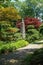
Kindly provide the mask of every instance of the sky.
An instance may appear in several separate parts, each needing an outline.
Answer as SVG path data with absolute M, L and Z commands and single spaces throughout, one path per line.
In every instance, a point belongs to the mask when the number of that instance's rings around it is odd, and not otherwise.
M 18 0 L 22 2 L 26 0 Z M 14 2 L 14 0 L 10 0 L 13 2 Z
M 22 1 L 26 1 L 24 0 L 18 0 L 22 2 Z

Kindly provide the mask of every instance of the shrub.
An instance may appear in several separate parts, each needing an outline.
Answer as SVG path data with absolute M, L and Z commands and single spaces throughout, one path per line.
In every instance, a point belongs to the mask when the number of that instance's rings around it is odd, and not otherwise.
M 38 31 L 35 29 L 28 29 L 27 32 L 26 36 L 26 40 L 30 42 L 34 42 L 34 41 L 39 39 L 39 31 Z
M 21 19 L 21 15 L 20 17 L 19 13 L 15 8 L 11 7 L 10 8 L 8 7 L 4 8 L 0 8 L 0 32 L 1 36 L 0 34 L 0 40 L 5 41 L 10 41 L 14 40 L 14 36 L 13 38 L 14 34 L 15 33 L 19 31 L 19 29 L 18 28 L 14 28 L 14 23 L 19 19 Z
M 23 40 L 19 40 L 15 42 L 13 42 L 9 43 L 11 42 L 4 44 L 6 43 L 2 44 L 4 43 L 0 43 L 0 53 L 4 53 L 8 51 L 8 52 L 12 52 L 14 50 L 18 49 L 18 48 L 26 46 L 28 43 L 27 41 Z
M 26 29 L 34 29 L 35 28 L 34 25 L 28 25 Z
M 39 28 L 39 27 L 42 23 L 36 18 L 25 17 L 24 20 L 26 29 L 28 25 L 34 25 L 35 28 Z M 17 27 L 21 28 L 21 22 L 19 22 L 21 21 L 17 22 Z
M 27 36 L 27 42 L 28 40 L 31 44 L 32 43 L 39 39 L 39 35 L 38 34 L 34 34 L 30 36 Z
M 9 32 L 15 33 L 19 31 L 19 29 L 15 27 L 10 27 L 10 28 L 6 30 Z
M 0 32 L 1 36 L 0 34 L 0 40 L 5 41 L 17 41 L 15 39 L 16 35 L 14 38 L 15 33 L 18 33 L 19 31 L 19 29 L 10 25 L 12 24 L 8 21 L 4 21 L 0 22 L 0 27 L 1 25 L 0 29 L 1 27 Z M 19 36 L 17 36 L 19 39 L 20 34 Z
M 40 40 L 43 40 L 43 24 L 41 24 L 39 28 L 39 30 Z
M 22 38 L 22 37 L 21 33 L 15 33 L 14 36 L 15 41 L 23 39 Z
M 43 24 L 41 24 L 39 28 L 40 35 L 41 33 L 43 36 Z
M 25 58 L 23 63 L 25 64 L 23 65 L 43 65 L 43 47 L 42 49 L 36 50 L 33 54 L 29 55 Z
M 32 34 L 30 33 L 34 34 L 38 34 L 39 32 L 35 29 L 29 29 L 28 28 L 27 33 Z
M 37 41 L 35 40 L 39 40 L 39 35 L 37 34 L 32 35 L 29 39 L 29 40 L 31 43 Z
M 28 44 L 30 44 L 26 41 L 24 40 L 20 40 L 15 43 L 15 47 L 18 48 L 26 46 Z
M 8 20 L 13 21 L 18 19 L 22 19 L 21 18 L 18 11 L 14 8 L 12 7 L 8 8 L 10 7 L 5 7 L 7 8 L 0 8 L 0 20 Z

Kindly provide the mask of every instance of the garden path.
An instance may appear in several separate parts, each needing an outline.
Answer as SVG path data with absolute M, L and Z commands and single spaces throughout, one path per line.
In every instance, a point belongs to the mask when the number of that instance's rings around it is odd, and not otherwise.
M 21 48 L 17 49 L 17 51 L 11 53 L 5 54 L 0 55 L 0 65 L 21 65 L 21 60 L 22 62 L 23 58 L 25 58 L 26 54 L 30 53 L 34 53 L 32 52 L 36 50 L 36 49 L 43 48 L 43 44 L 29 44 L 28 46 Z

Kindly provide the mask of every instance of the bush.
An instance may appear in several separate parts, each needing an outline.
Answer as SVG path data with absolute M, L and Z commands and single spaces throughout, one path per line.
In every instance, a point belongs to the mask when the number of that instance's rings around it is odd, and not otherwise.
M 22 47 L 26 46 L 28 43 L 27 41 L 23 40 L 19 40 L 15 42 L 13 42 L 9 43 L 11 42 L 4 44 L 6 43 L 2 44 L 4 43 L 0 43 L 0 53 L 3 53 L 9 51 L 7 52 L 11 51 L 10 52 L 19 48 Z
M 20 33 L 15 33 L 14 36 L 15 41 L 23 39 L 22 38 L 22 34 Z
M 8 20 L 12 21 L 16 20 L 21 19 L 21 18 L 18 11 L 16 11 L 18 10 L 12 7 L 8 8 L 10 7 L 5 7 L 7 8 L 0 8 L 0 20 Z
M 16 39 L 19 38 L 20 35 L 15 35 L 17 33 L 18 34 L 18 33 L 20 30 L 17 28 L 12 26 L 12 27 L 10 21 L 2 21 L 2 22 L 0 22 L 0 25 L 1 27 L 0 27 L 1 29 L 0 29 L 0 33 L 1 35 L 0 35 L 0 40 L 2 40 L 2 41 L 17 41 L 15 40 L 15 37 Z M 18 37 L 16 38 L 16 37 Z
M 35 28 L 34 25 L 28 25 L 26 29 L 34 29 Z
M 26 41 L 24 40 L 20 40 L 18 41 L 14 44 L 16 48 L 18 48 L 26 46 L 28 44 L 30 44 Z
M 35 29 L 29 29 L 28 28 L 27 33 L 29 33 L 29 36 L 31 34 L 35 34 L 40 33 Z
M 33 54 L 29 55 L 25 58 L 23 62 L 24 64 L 25 65 L 43 65 L 43 47 L 42 49 L 36 50 Z
M 25 27 L 27 28 L 28 25 L 34 25 L 34 26 L 37 30 L 42 23 L 36 18 L 26 17 L 24 19 Z M 17 22 L 17 27 L 20 28 L 21 26 L 21 22 Z
M 34 34 L 32 35 L 27 37 L 27 41 L 31 42 L 30 43 L 34 42 L 39 39 L 39 35 L 38 34 Z
M 11 7 L 12 8 L 7 7 L 5 8 L 0 8 L 0 32 L 1 36 L 0 34 L 0 40 L 5 41 L 11 41 L 15 38 L 13 37 L 14 33 L 18 32 L 20 30 L 18 28 L 14 28 L 15 24 L 18 19 L 21 19 L 21 15 L 20 17 L 19 13 L 15 8 Z M 11 10 L 11 11 L 10 12 L 10 10 Z
M 34 42 L 34 41 L 39 39 L 39 31 L 38 31 L 35 29 L 28 29 L 27 31 L 26 40 L 30 42 Z
M 43 35 L 43 24 L 41 24 L 39 28 L 39 32 Z
M 43 24 L 41 24 L 39 28 L 40 40 L 43 40 Z
M 11 33 L 11 32 L 14 33 L 18 32 L 20 30 L 18 28 L 14 27 L 8 27 L 10 28 L 5 31 L 7 31 Z

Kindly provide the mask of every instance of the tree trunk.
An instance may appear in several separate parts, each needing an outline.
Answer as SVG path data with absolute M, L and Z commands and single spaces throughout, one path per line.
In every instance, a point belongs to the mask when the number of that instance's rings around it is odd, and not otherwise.
M 21 27 L 22 38 L 25 39 L 25 24 L 23 19 L 22 18 Z

